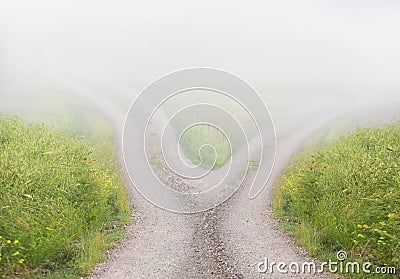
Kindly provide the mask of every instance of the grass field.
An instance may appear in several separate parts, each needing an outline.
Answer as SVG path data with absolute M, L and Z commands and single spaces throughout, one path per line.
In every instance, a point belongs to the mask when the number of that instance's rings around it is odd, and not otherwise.
M 223 126 L 227 137 L 229 137 L 230 143 L 223 133 L 213 126 L 204 123 L 207 122 L 218 126 L 219 121 L 205 121 L 195 107 L 186 109 L 192 113 L 183 115 L 193 121 L 190 123 L 199 123 L 185 131 L 181 139 L 181 146 L 185 156 L 195 164 L 200 164 L 201 167 L 208 169 L 213 166 L 215 160 L 214 170 L 224 165 L 231 157 L 231 145 L 233 153 L 240 148 L 243 144 L 241 135 L 232 134 L 236 127 L 234 123 L 236 121 L 243 126 L 244 132 L 250 138 L 257 134 L 257 129 L 247 111 L 237 102 L 225 96 L 206 90 L 194 90 L 184 94 L 178 95 L 166 102 L 162 108 L 168 117 L 174 116 L 174 125 L 176 125 L 177 131 L 181 131 L 187 128 L 187 119 L 180 119 L 181 114 L 174 115 L 183 108 L 201 104 L 205 106 L 209 104 L 209 110 L 205 112 L 210 115 L 221 115 L 216 113 L 217 110 L 225 110 L 224 115 L 231 114 L 232 118 L 226 121 Z M 198 152 L 202 146 L 201 153 Z M 210 147 L 214 146 L 214 150 Z
M 121 230 L 112 230 L 128 221 L 129 210 L 127 197 L 124 186 L 115 165 L 114 145 L 110 139 L 100 140 L 88 135 L 69 134 L 61 131 L 56 132 L 38 124 L 27 124 L 14 117 L 0 117 L 0 183 L 2 191 L 0 198 L 0 277 L 11 278 L 17 277 L 52 278 L 77 278 L 88 273 L 94 264 L 105 259 L 105 252 L 115 240 L 121 237 Z
M 186 157 L 190 159 L 194 164 L 198 164 L 202 167 L 206 169 L 212 168 L 217 169 L 224 165 L 229 160 L 231 155 L 231 151 L 229 143 L 224 134 L 212 126 L 206 125 L 198 125 L 190 128 L 184 133 L 181 139 L 181 145 Z M 210 145 L 202 148 L 201 147 L 206 144 Z M 210 146 L 214 148 L 213 150 Z
M 370 262 L 379 267 L 400 267 L 400 124 L 394 124 L 389 126 L 367 129 L 360 128 L 329 143 L 317 150 L 303 152 L 295 158 L 279 180 L 274 199 L 274 208 L 276 216 L 283 220 L 282 225 L 296 237 L 300 245 L 308 249 L 311 254 L 323 260 L 336 259 L 335 253 L 342 249 L 348 253 L 350 258 L 360 262 Z M 359 274 L 359 278 L 365 278 L 367 274 Z M 380 278 L 384 275 L 374 275 Z

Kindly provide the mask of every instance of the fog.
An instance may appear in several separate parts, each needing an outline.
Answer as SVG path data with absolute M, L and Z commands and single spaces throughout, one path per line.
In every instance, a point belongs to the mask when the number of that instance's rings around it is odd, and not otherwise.
M 0 2 L 0 83 L 1 109 L 5 110 L 12 95 L 17 95 L 20 108 L 43 92 L 32 85 L 31 80 L 52 80 L 54 77 L 107 82 L 117 87 L 124 86 L 132 90 L 132 97 L 150 82 L 170 72 L 185 68 L 198 67 L 210 67 L 225 70 L 240 76 L 257 89 L 271 109 L 273 116 L 290 112 L 294 106 L 306 106 L 324 104 L 392 104 L 400 101 L 400 81 L 399 77 L 400 57 L 400 5 L 398 1 L 257 1 L 251 2 L 231 1 L 45 1 L 14 0 Z

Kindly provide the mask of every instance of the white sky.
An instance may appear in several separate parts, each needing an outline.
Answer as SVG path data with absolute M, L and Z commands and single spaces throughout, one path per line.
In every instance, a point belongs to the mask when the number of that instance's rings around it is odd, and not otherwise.
M 20 69 L 28 71 L 50 70 L 55 67 L 72 69 L 119 76 L 133 76 L 140 87 L 166 73 L 187 67 L 206 66 L 228 70 L 246 79 L 261 92 L 275 92 L 286 91 L 302 93 L 310 91 L 347 94 L 346 92 L 360 93 L 375 92 L 400 95 L 400 1 L 214 1 L 54 1 L 3 0 L 0 4 L 0 70 L 5 71 Z

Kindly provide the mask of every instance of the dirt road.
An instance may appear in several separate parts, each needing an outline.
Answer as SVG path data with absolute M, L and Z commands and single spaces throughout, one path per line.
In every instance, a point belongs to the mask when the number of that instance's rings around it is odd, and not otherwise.
M 277 162 L 271 178 L 266 188 L 256 199 L 250 201 L 247 197 L 249 183 L 245 183 L 233 197 L 223 204 L 206 212 L 186 215 L 168 212 L 157 207 L 145 200 L 128 181 L 132 206 L 132 223 L 127 230 L 127 238 L 119 243 L 117 248 L 110 252 L 108 261 L 97 266 L 94 270 L 91 278 L 262 278 L 285 278 L 289 277 L 310 278 L 310 274 L 260 274 L 257 269 L 258 264 L 266 258 L 270 261 L 286 263 L 312 261 L 305 251 L 296 246 L 293 239 L 287 236 L 280 228 L 272 213 L 272 197 L 274 181 L 290 159 L 313 134 L 320 133 L 330 123 L 345 113 L 354 110 L 354 106 L 340 107 L 325 105 L 317 110 L 313 107 L 301 108 L 275 123 L 277 131 Z M 86 99 L 104 112 L 114 125 L 117 136 L 121 133 L 124 118 L 128 108 L 127 104 L 133 99 L 132 92 L 126 88 L 116 88 L 105 84 L 89 85 L 81 81 L 64 79 L 59 81 L 82 98 Z M 161 164 L 157 168 L 158 174 L 167 183 L 182 185 L 189 183 L 165 171 L 165 166 Z M 333 274 L 318 274 L 314 277 L 336 278 Z M 109 97 L 114 94 L 120 97 L 119 105 Z M 310 113 L 323 116 L 309 122 Z M 250 172 L 248 176 L 250 177 L 255 174 Z M 119 137 L 115 139 L 119 145 Z M 104 94 L 98 94 L 101 90 Z

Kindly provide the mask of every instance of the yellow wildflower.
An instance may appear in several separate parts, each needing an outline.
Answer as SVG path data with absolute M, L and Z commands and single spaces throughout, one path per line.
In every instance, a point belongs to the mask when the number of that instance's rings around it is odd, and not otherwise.
M 19 258 L 18 263 L 23 264 L 24 260 L 25 259 L 20 259 Z
M 363 225 L 364 230 L 365 229 L 369 229 L 369 226 L 365 224 L 366 225 Z
M 11 242 L 11 240 L 7 240 L 7 244 L 10 244 Z
M 16 240 L 14 242 L 15 245 L 19 244 L 19 242 L 20 241 Z
M 360 234 L 357 234 L 358 237 L 362 238 L 366 237 L 365 236 L 359 233 Z
M 18 251 L 12 254 L 13 257 L 14 255 L 14 257 L 20 254 L 20 252 Z
M 358 241 L 357 240 L 353 240 L 354 245 L 355 244 L 358 244 Z
M 362 228 L 363 226 L 360 224 L 357 225 L 358 228 Z
M 385 226 L 387 224 L 384 222 L 379 222 L 380 225 Z
M 388 216 L 389 219 L 391 219 L 395 217 L 395 214 L 393 213 L 389 213 Z

